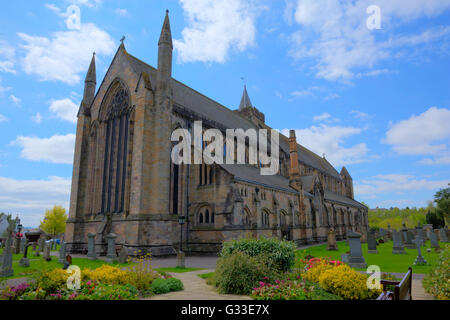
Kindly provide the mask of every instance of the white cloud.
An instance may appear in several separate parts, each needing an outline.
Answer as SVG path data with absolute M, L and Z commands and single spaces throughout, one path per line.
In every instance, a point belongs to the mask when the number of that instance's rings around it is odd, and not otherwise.
M 61 119 L 72 123 L 76 123 L 77 121 L 77 115 L 79 107 L 73 102 L 69 99 L 64 99 L 60 100 L 56 100 L 52 101 L 50 107 L 49 106 L 50 111 L 54 113 L 57 117 Z
M 296 98 L 313 97 L 317 98 L 318 97 L 326 101 L 334 99 L 339 98 L 339 95 L 328 91 L 326 88 L 324 88 L 316 86 L 313 86 L 306 89 L 298 90 L 291 92 L 291 95 Z
M 411 191 L 433 190 L 448 186 L 448 180 L 428 180 L 415 177 L 410 175 L 400 174 L 388 174 L 384 175 L 378 175 L 371 178 L 356 182 L 355 183 L 355 193 L 359 195 L 369 195 L 387 193 L 403 194 Z
M 316 122 L 329 122 L 327 123 L 335 122 L 339 122 L 340 120 L 340 119 L 332 117 L 328 112 L 324 112 L 323 114 L 316 116 L 313 117 L 313 121 Z
M 322 124 L 319 126 L 315 126 L 305 129 L 296 129 L 297 142 L 319 155 L 325 154 L 328 161 L 335 166 L 340 166 L 359 163 L 363 162 L 367 160 L 368 148 L 364 143 L 354 145 L 350 147 L 344 146 L 346 140 L 350 137 L 361 133 L 362 129 L 353 127 L 329 126 Z M 289 129 L 285 129 L 281 132 L 288 136 L 289 134 Z
M 16 74 L 16 72 L 14 68 L 15 62 L 15 48 L 9 45 L 6 41 L 0 40 L 0 72 L 5 72 L 9 73 Z
M 60 164 L 72 164 L 73 160 L 75 140 L 75 134 L 68 134 L 66 135 L 55 135 L 49 138 L 27 137 L 21 136 L 11 143 L 14 145 L 18 145 L 22 147 L 21 156 L 22 158 L 33 161 L 41 161 Z
M 91 8 L 95 7 L 99 7 L 103 2 L 103 0 L 69 0 L 70 3 L 77 5 L 91 7 Z
M 254 44 L 256 31 L 255 24 L 255 19 L 261 9 L 254 5 L 254 1 L 236 0 L 225 0 L 221 1 L 205 0 L 180 0 L 182 7 L 188 20 L 189 26 L 182 31 L 182 40 L 174 40 L 174 45 L 178 52 L 178 60 L 181 62 L 213 62 L 224 63 L 229 55 L 229 51 L 233 50 L 238 52 L 242 52 Z
M 352 2 L 340 0 L 297 0 L 295 7 L 292 1 L 288 1 L 287 10 L 287 22 L 294 20 L 301 28 L 290 36 L 293 47 L 290 53 L 295 59 L 301 60 L 305 59 L 312 60 L 312 67 L 317 77 L 329 80 L 342 80 L 348 82 L 355 77 L 368 76 L 376 76 L 391 72 L 385 69 L 375 69 L 376 65 L 383 60 L 399 56 L 398 50 L 405 48 L 433 42 L 440 44 L 448 40 L 450 33 L 450 27 L 437 27 L 426 30 L 417 35 L 412 34 L 400 35 L 396 34 L 396 28 L 400 29 L 402 24 L 418 18 L 438 16 L 450 8 L 450 0 L 413 0 L 409 1 L 395 0 L 380 0 L 375 3 L 381 8 L 382 20 L 382 31 L 368 29 L 366 23 L 368 16 L 365 9 L 374 4 L 372 0 L 357 0 Z
M 46 209 L 50 209 L 55 205 L 61 205 L 68 208 L 69 202 L 71 183 L 71 179 L 59 177 L 50 177 L 44 180 L 18 180 L 4 177 L 0 177 L 0 212 L 19 213 L 22 224 L 26 226 L 37 227 L 44 216 Z
M 1 81 L 2 81 L 0 78 L 0 96 L 1 96 L 6 92 L 12 89 L 11 87 L 5 87 L 1 85 Z
M 386 132 L 386 137 L 383 142 L 392 146 L 393 150 L 402 155 L 432 155 L 438 157 L 435 159 L 425 159 L 420 162 L 423 164 L 448 164 L 450 156 L 450 150 L 449 146 L 450 140 L 450 109 L 440 109 L 433 107 L 418 116 L 412 115 L 408 120 L 404 120 L 392 125 L 390 129 Z
M 32 121 L 38 124 L 40 124 L 41 123 L 43 118 L 42 117 L 40 113 L 38 111 L 35 116 L 32 116 Z
M 1 113 L 0 115 L 0 122 L 7 122 L 9 119 L 3 115 Z
M 127 9 L 117 8 L 115 11 L 116 14 L 122 16 L 127 16 L 128 14 L 128 13 Z
M 19 37 L 27 43 L 22 46 L 27 52 L 26 56 L 23 60 L 23 67 L 26 73 L 36 75 L 43 81 L 60 81 L 69 84 L 77 84 L 80 80 L 80 72 L 86 72 L 92 57 L 92 52 L 99 54 L 109 55 L 113 53 L 115 45 L 109 34 L 99 28 L 94 24 L 89 23 L 87 24 L 82 24 L 80 30 L 61 31 L 53 33 L 51 38 L 33 36 L 23 33 L 18 33 Z
M 450 154 L 449 156 L 445 156 L 439 157 L 433 159 L 431 158 L 427 158 L 420 161 L 418 162 L 425 165 L 450 165 Z
M 356 119 L 365 120 L 366 120 L 370 118 L 371 116 L 367 113 L 362 112 L 358 110 L 353 110 L 349 113 L 352 114 Z
M 21 99 L 17 97 L 16 96 L 11 94 L 9 98 L 10 98 L 10 99 L 15 105 L 19 106 L 21 103 Z

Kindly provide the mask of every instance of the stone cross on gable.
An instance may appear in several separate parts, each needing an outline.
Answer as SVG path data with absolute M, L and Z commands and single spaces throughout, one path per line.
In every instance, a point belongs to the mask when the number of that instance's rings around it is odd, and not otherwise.
M 124 35 L 120 40 L 122 44 L 123 44 L 126 38 Z

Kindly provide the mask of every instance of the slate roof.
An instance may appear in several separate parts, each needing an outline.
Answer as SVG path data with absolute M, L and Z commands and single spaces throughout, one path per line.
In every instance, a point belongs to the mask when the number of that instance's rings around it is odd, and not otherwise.
M 226 128 L 240 128 L 244 130 L 252 129 L 259 129 L 256 125 L 233 111 L 204 95 L 176 80 L 172 78 L 173 96 L 173 100 L 175 105 L 191 111 L 215 122 Z M 245 181 L 277 188 L 290 192 L 296 192 L 289 185 L 289 179 L 282 176 L 261 176 L 259 169 L 246 165 L 222 165 L 223 168 L 238 179 Z M 299 162 L 307 165 L 320 171 L 330 175 L 339 180 L 343 180 L 336 170 L 326 159 L 321 157 L 299 144 L 298 145 L 298 152 Z M 127 56 L 132 67 L 139 76 L 143 72 L 148 74 L 152 83 L 153 90 L 155 90 L 156 76 L 157 70 L 153 67 L 124 51 Z M 331 193 L 327 195 L 333 199 L 339 199 L 340 202 L 357 206 L 363 206 L 356 201 Z M 289 155 L 289 142 L 288 137 L 280 134 L 280 148 Z M 251 103 L 248 97 L 248 103 Z M 245 97 L 246 91 L 243 92 Z

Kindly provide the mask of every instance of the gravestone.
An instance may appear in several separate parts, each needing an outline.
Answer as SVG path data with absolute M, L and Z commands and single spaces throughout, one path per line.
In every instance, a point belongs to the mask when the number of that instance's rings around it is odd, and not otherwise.
M 15 254 L 19 254 L 20 252 L 21 238 L 20 238 L 17 236 L 15 236 L 14 239 L 14 249 L 13 253 Z
M 445 229 L 444 228 L 440 228 L 442 229 L 439 229 L 440 235 L 440 241 L 444 243 L 445 243 L 449 242 L 447 237 L 447 233 Z
M 390 224 L 388 224 L 388 228 L 386 234 L 386 240 L 392 240 L 392 232 Z
M 128 262 L 128 250 L 124 244 L 121 249 L 119 254 L 118 261 L 119 263 L 123 264 Z
M 420 222 L 419 222 L 417 227 L 416 228 L 416 235 L 415 239 L 416 241 L 419 240 L 421 244 L 421 246 L 424 246 L 425 242 L 424 241 L 423 230 L 421 226 L 420 227 Z
M 333 228 L 330 228 L 329 232 L 328 233 L 327 250 L 330 251 L 337 251 L 338 249 L 336 241 L 335 232 Z
M 405 245 L 405 247 L 411 249 L 415 249 L 416 246 L 414 242 L 414 236 L 412 231 L 410 230 L 408 230 L 407 233 L 407 239 Z
M 430 239 L 431 247 L 436 249 L 434 250 L 438 251 L 440 248 L 439 244 L 436 234 L 433 232 L 431 232 L 430 235 Z
M 38 241 L 38 250 L 39 252 L 43 252 L 44 250 L 45 244 L 45 240 L 43 236 L 41 236 Z
M 24 256 L 20 259 L 19 264 L 20 266 L 24 267 L 28 267 L 30 266 L 30 262 L 27 256 L 28 254 L 28 249 L 30 245 L 27 242 L 24 247 Z
M 11 216 L 8 216 L 8 226 L 6 230 L 7 234 L 6 237 L 5 247 L 3 251 L 0 268 L 0 277 L 7 277 L 12 276 L 14 272 L 13 271 L 12 265 L 13 259 L 12 247 L 13 241 L 12 237 L 14 229 L 15 229 L 15 221 L 11 219 Z
M 25 247 L 27 243 L 27 241 L 26 237 L 22 237 L 21 239 L 20 246 L 20 253 L 22 253 L 23 255 Z
M 350 231 L 349 230 L 348 235 L 350 249 L 350 253 L 348 256 L 348 264 L 350 267 L 357 268 L 365 268 L 368 266 L 367 265 L 364 258 L 362 254 L 362 249 L 360 240 L 361 236 L 361 234 Z
M 392 234 L 393 236 L 393 248 L 392 253 L 395 254 L 406 254 L 403 243 L 401 233 L 395 230 L 394 229 Z
M 95 236 L 97 236 L 93 233 L 88 233 L 88 251 L 87 255 L 90 260 L 96 260 L 97 258 L 96 254 L 95 241 Z
M 406 243 L 407 241 L 407 233 L 408 229 L 406 227 L 405 223 L 403 223 L 403 226 L 401 230 L 401 234 L 403 243 Z
M 440 240 L 440 230 L 438 229 L 434 229 L 434 232 L 438 240 L 439 242 Z
M 424 234 L 425 238 L 423 239 L 428 240 L 430 239 L 430 233 L 433 232 L 433 225 L 431 224 L 424 224 L 423 226 Z
M 51 244 L 45 243 L 44 247 L 44 251 L 43 256 L 44 260 L 49 261 L 51 261 L 51 255 L 50 257 L 51 249 Z
M 107 242 L 107 254 L 106 261 L 110 263 L 113 263 L 117 261 L 117 257 L 115 249 L 115 241 L 118 235 L 111 233 L 106 236 Z
M 377 247 L 377 242 L 375 236 L 375 232 L 374 230 L 370 230 L 368 234 L 368 242 L 367 240 L 368 246 L 368 253 L 373 254 L 378 254 Z
M 62 240 L 63 241 L 60 241 L 59 259 L 59 262 L 64 264 L 66 255 L 66 242 Z
M 414 265 L 426 265 L 427 263 L 427 262 L 424 258 L 421 253 L 421 244 L 422 246 L 421 240 L 417 240 L 416 238 L 416 247 L 418 252 L 418 256 L 416 258 Z

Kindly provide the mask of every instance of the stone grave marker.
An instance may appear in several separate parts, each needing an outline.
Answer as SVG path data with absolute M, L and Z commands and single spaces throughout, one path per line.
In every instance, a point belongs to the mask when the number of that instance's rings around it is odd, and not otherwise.
M 440 235 L 440 241 L 444 243 L 445 243 L 449 242 L 447 237 L 447 233 L 445 229 L 444 228 L 440 228 L 442 229 L 439 229 Z
M 10 216 L 8 216 L 8 220 L 9 224 L 6 231 L 7 232 L 7 236 L 5 244 L 5 249 L 4 247 L 3 251 L 0 268 L 0 277 L 7 277 L 12 276 L 14 272 L 12 267 L 13 257 L 12 245 L 13 243 L 12 235 L 15 228 L 15 224 L 14 220 L 12 220 Z
M 405 245 L 405 247 L 410 249 L 414 249 L 416 246 L 414 242 L 414 235 L 412 231 L 410 230 L 408 230 L 407 233 L 407 239 Z
M 403 243 L 401 233 L 395 230 L 394 229 L 392 234 L 393 236 L 393 248 L 392 253 L 395 254 L 406 254 Z
M 26 237 L 22 237 L 21 239 L 20 246 L 20 253 L 22 253 L 23 255 L 25 247 L 27 243 L 27 239 Z
M 121 249 L 119 254 L 118 261 L 119 263 L 124 264 L 128 262 L 128 250 L 126 246 L 124 244 Z
M 422 245 L 421 240 L 417 240 L 416 238 L 415 243 L 416 241 L 416 246 L 418 253 L 418 255 L 415 260 L 414 265 L 426 265 L 427 263 L 427 262 L 424 258 L 421 253 L 421 247 Z
M 45 243 L 44 247 L 44 251 L 43 256 L 44 260 L 49 261 L 51 261 L 51 254 L 50 256 L 51 250 L 51 243 L 49 244 L 50 243 Z
M 436 248 L 435 249 L 437 252 L 440 248 L 439 243 L 437 238 L 436 233 L 432 232 L 430 234 L 430 243 L 432 248 Z
M 330 251 L 337 251 L 338 249 L 337 245 L 336 240 L 335 232 L 333 228 L 330 228 L 329 232 L 328 230 L 327 246 L 327 250 Z
M 117 235 L 113 233 L 111 233 L 106 236 L 107 242 L 107 254 L 106 261 L 110 263 L 113 263 L 117 261 L 117 257 L 115 247 L 115 241 L 117 237 Z
M 66 255 L 66 242 L 62 240 L 60 242 L 59 258 L 59 262 L 64 264 Z
M 19 264 L 20 266 L 24 267 L 28 267 L 30 266 L 30 262 L 27 256 L 28 254 L 28 249 L 30 245 L 27 242 L 24 247 L 24 254 L 22 258 L 20 259 Z
M 88 251 L 87 255 L 90 260 L 95 260 L 97 259 L 95 243 L 95 238 L 96 234 L 92 233 L 88 233 Z
M 371 229 L 368 234 L 368 253 L 373 254 L 378 254 L 377 247 L 377 242 L 375 236 L 375 231 Z
M 349 230 L 348 235 L 350 249 L 350 253 L 348 256 L 348 264 L 350 267 L 357 268 L 365 268 L 368 266 L 367 265 L 364 258 L 362 254 L 362 250 L 360 238 L 361 238 L 361 234 L 350 231 Z

